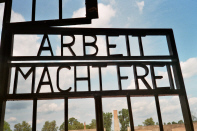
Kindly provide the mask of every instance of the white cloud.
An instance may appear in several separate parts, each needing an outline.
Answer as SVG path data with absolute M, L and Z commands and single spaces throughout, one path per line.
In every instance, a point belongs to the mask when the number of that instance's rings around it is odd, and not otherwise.
M 20 14 L 15 12 L 12 10 L 11 15 L 11 22 L 18 22 L 25 21 L 24 17 Z
M 192 105 L 197 105 L 197 97 L 191 97 L 193 98 L 189 98 L 189 103 Z
M 50 103 L 44 103 L 46 104 L 42 104 L 39 108 L 38 106 L 38 112 L 49 112 L 60 111 L 64 109 L 64 103 L 62 103 L 59 105 L 55 104 L 57 103 L 52 103 L 48 104 Z
M 143 13 L 143 9 L 145 4 L 144 5 L 144 1 L 140 1 L 142 2 L 136 2 L 137 5 L 139 9 L 140 13 Z
M 77 121 L 84 122 L 84 120 L 87 124 L 91 122 L 92 119 L 95 119 L 95 112 L 94 99 L 90 98 L 86 98 L 88 99 L 69 99 L 68 104 L 68 112 L 69 118 L 74 117 L 77 119 L 79 120 Z
M 11 15 L 11 22 L 16 22 L 25 21 L 24 17 L 20 14 L 15 12 L 12 10 Z M 4 11 L 4 4 L 1 3 L 0 6 L 0 30 L 2 27 L 2 23 Z
M 179 101 L 178 97 L 175 96 L 171 98 L 169 103 L 169 99 L 162 99 L 161 98 L 160 103 L 162 106 L 162 113 L 171 114 L 169 113 L 174 112 L 180 108 Z
M 141 122 L 150 117 L 154 117 L 153 118 L 156 123 L 158 121 L 157 116 L 156 107 L 154 97 L 134 97 L 136 98 L 131 97 L 132 106 L 134 118 L 135 122 L 136 122 L 135 125 L 143 123 Z M 177 121 L 184 118 L 182 116 L 181 108 L 179 100 L 180 99 L 176 96 L 170 97 L 172 96 L 165 96 L 163 97 L 159 97 L 161 112 L 163 122 L 168 122 Z
M 196 70 L 197 64 L 197 58 L 192 58 L 188 59 L 188 60 L 184 62 L 180 62 L 182 70 L 183 76 L 185 78 L 189 78 L 195 75 L 197 75 L 197 68 Z
M 45 119 L 38 119 L 36 120 L 37 124 L 39 124 L 45 121 Z
M 102 0 L 102 1 L 110 3 L 110 5 L 112 5 L 116 4 L 116 0 Z
M 0 31 L 2 27 L 3 14 L 4 10 L 4 4 L 0 4 Z
M 31 126 L 32 122 L 33 121 L 28 121 L 28 125 L 29 123 Z
M 130 85 L 126 88 L 129 89 L 136 89 L 135 82 L 134 78 L 133 80 L 132 78 Z M 139 79 L 138 78 L 139 88 L 140 89 L 147 89 L 147 88 L 143 82 Z M 152 80 L 150 78 L 146 78 L 145 76 L 145 79 L 151 87 L 152 88 L 153 88 L 152 85 Z
M 17 56 L 26 55 L 33 55 L 37 54 L 37 53 L 39 46 L 39 42 L 38 44 L 39 37 L 35 35 L 18 35 L 16 36 L 15 34 L 14 38 L 15 42 L 14 40 L 14 46 L 13 55 L 19 55 Z M 12 10 L 11 17 L 11 22 L 16 22 L 25 21 L 24 17 L 20 14 L 15 12 Z M 3 14 L 4 10 L 4 4 L 0 4 L 0 31 L 2 27 Z
M 5 121 L 9 122 L 16 122 L 18 120 L 14 117 L 11 117 Z
M 188 99 L 191 111 L 191 112 L 195 114 L 197 111 L 197 105 L 196 107 L 197 103 L 197 97 L 192 97 Z
M 40 38 L 36 35 L 15 35 L 14 38 L 14 46 L 13 55 L 18 56 L 25 56 L 23 55 L 30 56 L 36 56 L 39 48 L 40 44 L 38 41 Z
M 94 28 L 98 27 L 96 28 L 100 27 L 99 28 L 103 27 L 107 28 L 105 27 L 111 27 L 112 25 L 110 23 L 112 18 L 115 16 L 116 12 L 112 7 L 111 5 L 105 5 L 101 3 L 98 4 L 99 19 L 94 19 L 92 20 L 92 24 L 88 25 L 85 26 L 88 27 L 96 27 Z M 84 11 L 85 6 L 84 8 L 81 8 L 74 12 L 72 17 L 75 18 L 75 17 L 84 16 L 85 12 L 84 13 L 85 9 Z

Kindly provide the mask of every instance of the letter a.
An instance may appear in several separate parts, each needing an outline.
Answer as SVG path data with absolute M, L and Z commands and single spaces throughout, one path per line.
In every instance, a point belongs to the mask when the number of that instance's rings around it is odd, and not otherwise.
M 46 52 L 46 50 L 50 51 L 51 55 L 54 56 L 52 50 L 51 46 L 48 35 L 46 34 L 44 34 L 41 44 L 41 45 L 38 52 L 37 56 L 40 56 L 42 51 L 45 50 Z M 49 47 L 44 47 L 44 44 L 46 40 L 47 38 L 48 46 Z
M 38 87 L 36 93 L 39 93 L 42 85 L 49 85 L 51 89 L 52 94 L 54 92 L 53 89 L 53 88 L 50 76 L 49 72 L 47 67 L 44 67 L 44 69 L 42 73 L 40 81 L 38 85 Z M 47 74 L 48 80 L 49 81 L 44 81 L 44 77 L 46 73 Z

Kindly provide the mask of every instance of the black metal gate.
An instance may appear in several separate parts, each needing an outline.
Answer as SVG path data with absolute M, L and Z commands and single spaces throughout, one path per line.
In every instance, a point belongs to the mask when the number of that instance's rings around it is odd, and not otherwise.
M 32 130 L 36 131 L 37 107 L 37 101 L 42 99 L 64 99 L 65 115 L 64 113 L 65 125 L 65 129 L 68 129 L 68 99 L 79 98 L 94 98 L 95 102 L 96 117 L 97 131 L 103 131 L 102 102 L 102 97 L 123 97 L 127 98 L 128 110 L 129 108 L 130 124 L 131 130 L 134 131 L 134 125 L 130 97 L 145 96 L 153 96 L 155 100 L 160 130 L 163 131 L 163 126 L 159 100 L 159 96 L 175 95 L 179 96 L 185 125 L 187 131 L 194 131 L 190 110 L 180 67 L 180 64 L 177 52 L 173 33 L 172 29 L 119 29 L 85 28 L 63 28 L 51 27 L 51 25 L 61 25 L 66 22 L 74 24 L 80 22 L 80 24 L 90 22 L 92 19 L 76 20 L 61 20 L 57 22 L 53 21 L 47 21 L 48 24 L 44 24 L 44 21 L 39 22 L 35 22 L 35 11 L 32 14 L 32 22 L 18 23 L 10 23 L 11 10 L 12 0 L 5 0 L 5 8 L 1 41 L 0 56 L 0 126 L 0 130 L 3 131 L 4 117 L 5 113 L 6 101 L 13 100 L 29 100 L 33 101 L 33 107 Z M 82 56 L 76 56 L 71 47 L 72 43 L 69 45 L 65 45 L 62 42 L 62 47 L 68 47 L 73 56 L 54 56 L 40 56 L 39 52 L 37 56 L 13 56 L 13 36 L 17 34 L 42 34 L 45 41 L 48 35 L 53 34 L 58 34 L 62 36 L 71 36 L 74 40 L 74 35 L 90 36 L 94 38 L 95 42 L 89 43 L 83 42 L 84 46 L 83 51 L 86 52 L 86 46 L 91 46 L 95 49 L 95 53 L 89 55 L 85 54 Z M 41 85 L 50 85 L 50 81 L 46 82 L 40 82 L 36 90 L 34 82 L 35 82 L 35 68 L 40 67 L 44 67 L 43 74 L 48 73 L 48 67 L 58 67 L 57 74 L 57 81 L 59 81 L 59 73 L 62 68 L 70 69 L 71 66 L 75 68 L 79 66 L 86 66 L 88 77 L 77 77 L 76 69 L 74 72 L 74 92 L 69 92 L 70 88 L 67 90 L 63 90 L 57 85 L 59 92 L 54 92 L 52 88 L 50 93 L 40 93 Z M 170 55 L 148 56 L 144 55 L 142 37 L 149 36 L 159 35 L 166 36 L 166 38 Z M 104 91 L 102 88 L 102 76 L 101 74 L 102 68 L 111 65 L 117 67 L 119 89 L 114 91 Z M 121 35 L 125 36 L 127 51 L 127 57 L 119 54 L 111 55 L 109 49 L 111 48 L 115 48 L 115 45 L 109 43 L 108 38 L 111 36 L 117 36 Z M 121 81 L 128 78 L 127 76 L 121 76 L 120 71 L 120 67 L 129 67 L 133 67 L 136 88 L 133 90 L 123 90 L 122 87 Z M 17 78 L 19 72 L 26 78 L 32 73 L 32 82 L 31 93 L 17 94 Z M 166 67 L 169 79 L 170 87 L 157 87 L 156 83 L 156 79 L 160 79 L 160 77 L 155 75 L 154 71 L 154 67 Z M 99 83 L 100 91 L 91 91 L 89 66 L 98 68 L 99 74 Z M 107 56 L 96 56 L 98 49 L 96 45 L 96 35 L 102 35 L 106 36 L 107 50 Z M 131 56 L 128 36 L 137 36 L 139 41 L 140 56 Z M 88 81 L 88 91 L 78 92 L 76 83 L 78 81 Z M 9 94 L 11 71 L 12 67 L 16 69 L 15 73 L 13 94 Z M 146 81 L 145 78 L 149 72 L 146 65 L 150 66 L 150 72 L 153 84 L 153 88 L 150 87 Z M 144 75 L 138 75 L 136 70 L 137 66 L 142 68 L 146 71 Z M 143 82 L 147 89 L 148 90 L 143 90 L 139 89 L 139 79 Z M 21 71 L 20 67 L 30 67 L 30 70 L 25 74 Z M 39 51 L 45 50 L 50 50 L 50 47 L 40 47 Z M 54 62 L 49 62 L 31 62 L 34 61 L 43 61 L 45 60 Z M 33 11 L 35 8 L 35 0 L 33 0 Z M 60 62 L 63 60 L 67 60 L 68 62 Z M 69 62 L 71 60 L 75 60 L 77 62 Z M 61 10 L 60 12 L 60 20 L 61 18 Z M 87 60 L 89 62 L 83 62 Z M 171 70 L 172 67 L 173 73 Z

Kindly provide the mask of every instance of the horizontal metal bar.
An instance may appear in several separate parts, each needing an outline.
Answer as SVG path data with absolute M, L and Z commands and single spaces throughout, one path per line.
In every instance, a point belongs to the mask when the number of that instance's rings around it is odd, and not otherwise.
M 168 35 L 172 33 L 172 29 L 144 29 L 126 28 L 128 29 L 120 28 L 71 28 L 53 27 L 39 26 L 39 28 L 35 28 L 33 25 L 29 26 L 24 26 L 21 24 L 12 23 L 6 25 L 6 29 L 10 31 L 14 34 L 52 34 L 62 34 L 60 33 L 67 35 L 73 34 L 78 35 L 130 35 L 137 36 L 156 35 Z
M 37 20 L 33 21 L 20 22 L 8 23 L 7 22 L 6 27 L 11 28 L 17 29 L 22 28 L 22 29 L 30 27 L 31 28 L 33 27 L 40 28 L 52 26 L 57 26 L 70 25 L 85 24 L 91 24 L 91 19 L 84 17 L 80 17 L 82 18 L 77 18 L 61 19 L 47 20 L 35 21 Z
M 6 1 L 7 0 L 0 0 L 0 3 L 2 3 Z
M 177 95 L 181 93 L 181 91 L 179 90 L 173 90 L 156 89 L 152 90 L 124 90 L 118 91 L 120 90 L 106 91 L 94 91 L 88 92 L 90 91 L 78 92 L 59 92 L 51 93 L 27 94 L 8 94 L 4 100 L 32 100 L 36 98 L 39 100 L 44 99 L 64 99 L 65 97 L 65 96 L 71 99 L 74 98 L 94 98 L 94 96 L 99 96 L 99 95 L 103 97 L 125 97 L 128 95 L 130 95 L 132 97 L 136 97 L 153 96 L 157 95 L 160 96 L 173 95 Z
M 51 63 L 53 62 L 43 63 L 9 63 L 9 66 L 12 67 L 20 66 L 21 67 L 31 67 L 33 66 L 38 67 L 42 67 L 46 66 L 50 67 L 57 66 L 90 66 L 97 67 L 101 66 L 101 67 L 109 65 L 109 66 L 112 65 L 126 66 L 131 65 L 129 66 L 135 65 L 139 65 L 143 64 L 148 65 L 171 65 L 175 63 L 173 62 L 169 62 L 159 61 L 155 62 L 151 61 L 126 61 L 122 62 L 55 62 Z
M 14 56 L 9 59 L 12 61 L 30 61 L 47 60 L 175 60 L 175 57 L 171 56 L 167 56 L 168 55 L 164 56 Z

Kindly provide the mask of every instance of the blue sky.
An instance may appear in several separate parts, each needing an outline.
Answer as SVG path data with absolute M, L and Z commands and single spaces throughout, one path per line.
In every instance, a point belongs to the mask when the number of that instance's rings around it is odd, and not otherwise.
M 193 0 L 130 0 L 126 1 L 114 0 L 98 0 L 99 15 L 99 19 L 93 20 L 91 25 L 79 25 L 73 27 L 84 27 L 107 28 L 173 28 L 175 39 L 180 60 L 185 84 L 190 105 L 192 112 L 197 112 L 196 103 L 197 105 L 197 91 L 196 87 L 197 75 L 197 52 L 196 54 L 197 46 L 197 16 L 196 18 L 197 7 L 196 9 L 197 1 Z M 6 110 L 7 108 L 5 119 L 7 121 L 11 124 L 12 130 L 14 124 L 25 120 L 31 123 L 32 102 L 8 102 Z M 63 122 L 62 113 L 63 113 L 62 102 L 61 100 L 56 101 L 40 101 L 38 109 L 39 113 L 38 120 L 38 131 L 42 128 L 43 123 L 48 119 L 53 117 L 57 122 L 58 126 Z M 157 121 L 156 112 L 154 105 L 154 99 L 150 97 L 151 98 L 132 98 L 132 105 L 133 105 L 135 125 L 142 124 L 142 121 L 149 117 L 153 117 L 155 121 Z M 15 36 L 15 43 L 14 55 L 36 55 L 42 39 L 42 35 L 36 35 L 32 36 Z M 70 100 L 69 111 L 70 116 L 74 116 L 81 122 L 86 121 L 87 125 L 94 117 L 94 103 L 93 99 L 89 99 L 85 100 L 81 100 L 80 105 L 77 100 Z M 165 122 L 182 120 L 179 102 L 177 97 L 162 97 L 160 101 L 161 103 L 164 120 Z M 30 17 L 31 12 L 30 8 L 31 4 L 31 0 L 13 0 L 12 21 L 21 21 L 30 20 L 31 16 Z M 38 7 L 36 19 L 38 20 L 43 19 L 53 19 L 58 17 L 57 2 L 56 0 L 51 0 L 51 3 L 47 3 L 48 0 L 39 0 L 37 7 Z M 64 0 L 63 13 L 63 18 L 79 17 L 85 15 L 84 1 L 80 0 Z M 123 108 L 127 108 L 126 103 L 126 99 L 121 98 L 115 99 L 106 99 L 103 100 L 103 108 L 104 112 L 112 112 L 112 110 L 119 110 Z M 147 48 L 147 53 L 150 53 L 158 49 L 158 45 L 164 45 L 165 41 L 162 37 L 158 38 L 148 38 L 142 38 L 146 45 L 155 45 L 151 48 Z M 111 84 L 115 80 L 114 73 L 114 68 L 112 67 L 104 70 L 104 79 L 110 83 L 106 83 L 106 88 L 118 86 Z M 49 36 L 51 41 L 54 54 L 59 55 L 60 53 L 60 36 Z M 111 51 L 114 53 L 124 53 L 125 49 L 121 48 L 122 38 L 111 40 L 117 42 L 117 50 Z M 80 46 L 81 37 L 76 35 L 76 40 L 78 43 L 72 48 L 81 55 Z M 91 84 L 95 86 L 98 78 L 94 73 L 98 71 L 95 69 L 91 69 L 93 78 L 93 83 Z M 100 44 L 99 49 L 103 50 L 107 48 L 102 43 L 104 38 L 100 37 L 98 38 Z M 132 76 L 125 84 L 125 89 L 132 87 Z M 0 3 L 0 24 L 2 24 L 3 9 L 4 5 Z M 167 53 L 164 46 L 162 46 L 162 50 L 155 53 Z M 80 75 L 82 75 L 86 72 L 85 69 L 80 69 Z M 128 69 L 122 69 L 121 73 L 127 74 Z M 161 69 L 159 73 L 165 75 L 165 70 Z M 136 38 L 130 38 L 135 45 Z M 73 86 L 72 79 L 71 78 L 68 83 Z M 50 69 L 51 73 L 55 72 L 56 69 Z M 134 53 L 138 54 L 137 50 L 133 50 Z M 100 55 L 104 55 L 103 52 L 99 52 Z M 20 91 L 24 91 L 22 85 Z M 41 74 L 38 73 L 37 77 L 39 78 Z M 38 72 L 43 70 L 38 68 Z M 86 82 L 81 84 L 85 86 Z M 73 76 L 70 72 L 69 76 Z M 28 79 L 25 84 L 28 84 Z M 89 113 L 84 113 L 88 110 Z M 95 90 L 98 88 L 96 85 Z M 22 115 L 21 112 L 25 112 Z

